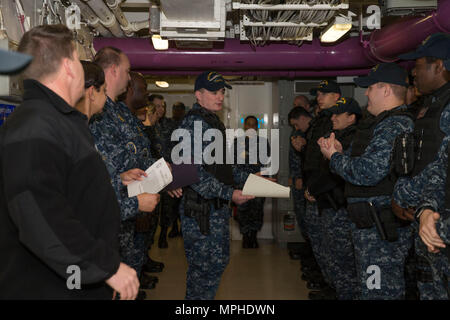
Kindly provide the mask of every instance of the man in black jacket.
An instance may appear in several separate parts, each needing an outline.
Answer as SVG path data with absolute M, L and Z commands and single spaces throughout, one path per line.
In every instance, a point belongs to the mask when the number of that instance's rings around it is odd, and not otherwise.
M 303 184 L 305 189 L 306 207 L 304 220 L 315 258 L 327 283 L 331 284 L 331 277 L 325 273 L 325 262 L 326 258 L 321 247 L 323 233 L 317 206 L 316 200 L 310 195 L 309 190 L 311 184 L 318 181 L 320 170 L 320 162 L 323 157 L 316 142 L 321 137 L 330 132 L 332 128 L 331 114 L 328 109 L 336 104 L 341 95 L 340 89 L 337 83 L 331 80 L 322 80 L 316 88 L 311 89 L 310 94 L 317 96 L 318 108 L 319 112 L 310 123 L 310 127 L 307 133 L 307 142 L 303 156 L 302 172 L 303 176 Z M 308 282 L 307 287 L 312 290 L 319 289 L 326 287 L 320 277 L 316 277 L 317 279 Z
M 324 252 L 326 273 L 330 276 L 333 286 L 336 290 L 336 295 L 339 300 L 351 300 L 357 297 L 356 291 L 357 287 L 354 252 L 351 235 L 351 222 L 348 217 L 346 209 L 347 204 L 344 194 L 345 181 L 337 175 L 331 172 L 328 159 L 322 157 L 320 165 L 320 173 L 319 178 L 310 185 L 310 191 L 316 200 L 320 214 L 320 220 L 324 231 L 322 235 L 322 247 Z M 359 104 L 352 98 L 343 97 L 337 101 L 335 105 L 328 109 L 332 114 L 331 120 L 333 125 L 333 131 L 341 142 L 344 150 L 349 150 L 356 130 L 356 124 L 362 114 Z M 314 295 L 310 294 L 310 297 L 327 298 L 327 292 L 321 292 Z
M 0 129 L 0 242 L 0 299 L 111 299 L 117 290 L 122 299 L 135 299 L 139 284 L 135 271 L 121 262 L 118 250 L 119 209 L 106 167 L 95 148 L 87 124 L 87 118 L 73 107 L 84 93 L 84 73 L 69 29 L 62 25 L 37 26 L 24 34 L 19 46 L 19 51 L 34 57 L 33 61 L 25 71 L 23 102 Z

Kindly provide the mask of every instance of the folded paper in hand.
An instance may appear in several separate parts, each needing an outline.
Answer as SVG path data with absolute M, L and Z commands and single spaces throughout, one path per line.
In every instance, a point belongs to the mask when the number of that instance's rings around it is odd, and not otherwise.
M 133 197 L 143 193 L 147 193 L 154 194 L 158 193 L 173 181 L 173 177 L 169 168 L 164 158 L 161 158 L 157 161 L 145 171 L 148 175 L 141 181 L 135 181 L 128 185 L 128 196 Z
M 268 180 L 262 177 L 252 174 L 250 174 L 245 183 L 242 193 L 244 195 L 249 195 L 257 197 L 285 198 L 290 198 L 290 188 Z

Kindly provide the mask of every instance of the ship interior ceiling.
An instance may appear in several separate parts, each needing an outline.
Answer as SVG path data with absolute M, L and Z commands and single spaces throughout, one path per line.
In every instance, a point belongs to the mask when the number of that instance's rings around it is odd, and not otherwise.
M 309 91 L 323 80 L 335 80 L 340 86 L 343 96 L 352 97 L 364 108 L 367 103 L 366 90 L 354 85 L 354 78 L 366 74 L 377 64 L 385 62 L 396 62 L 411 71 L 415 62 L 398 60 L 398 56 L 414 49 L 429 36 L 437 32 L 450 33 L 450 0 L 169 0 L 0 0 L 0 48 L 15 50 L 24 32 L 37 25 L 64 23 L 73 31 L 80 59 L 92 60 L 96 52 L 107 46 L 119 48 L 129 57 L 131 70 L 142 73 L 147 83 L 148 94 L 159 94 L 164 96 L 167 117 L 172 117 L 172 106 L 177 102 L 182 102 L 190 109 L 195 102 L 194 86 L 197 75 L 210 69 L 219 72 L 234 88 L 225 92 L 223 107 L 217 114 L 227 128 L 243 128 L 244 119 L 250 115 L 256 116 L 259 129 L 278 129 L 280 159 L 277 182 L 284 186 L 290 185 L 288 155 L 292 130 L 287 116 L 297 95 L 304 95 L 313 102 L 315 98 Z M 299 276 L 292 282 L 289 277 L 299 269 L 294 260 L 289 260 L 285 249 L 291 244 L 305 241 L 295 219 L 293 198 L 267 198 L 263 206 L 264 220 L 257 237 L 261 240 L 261 250 L 248 253 L 234 241 L 231 247 L 231 264 L 223 277 L 235 282 L 222 281 L 217 299 L 308 299 L 307 288 Z M 160 275 L 159 288 L 147 292 L 150 299 L 182 299 L 186 288 L 178 286 L 185 281 L 181 269 L 187 269 L 181 237 L 168 240 L 171 250 L 157 249 L 153 252 L 153 259 L 165 261 L 167 272 Z M 20 76 L 4 77 L 0 76 L 0 100 L 18 105 L 23 88 Z M 231 240 L 243 240 L 237 219 L 230 219 L 230 236 Z M 265 278 L 267 271 L 278 274 L 270 279 Z M 271 263 L 266 262 L 267 254 L 275 257 Z M 247 281 L 254 291 L 247 291 Z M 265 270 L 253 273 L 259 266 Z M 269 142 L 272 133 L 268 130 Z
M 88 60 L 103 46 L 112 45 L 121 49 L 130 57 L 131 69 L 143 73 L 149 84 L 149 89 L 160 92 L 166 91 L 154 86 L 155 81 L 166 79 L 169 85 L 193 86 L 194 77 L 202 71 L 213 69 L 221 72 L 231 81 L 276 81 L 280 79 L 299 80 L 345 77 L 353 77 L 367 73 L 377 63 L 397 60 L 398 54 L 408 51 L 434 32 L 446 32 L 450 30 L 448 1 L 436 1 L 393 0 L 389 1 L 361 0 L 350 1 L 328 0 L 202 0 L 197 1 L 169 0 L 160 1 L 148 0 L 96 0 L 54 1 L 2 1 L 2 29 L 8 31 L 9 40 L 17 44 L 22 30 L 33 25 L 65 20 L 80 24 L 76 30 L 81 57 Z M 341 38 L 334 40 L 325 40 L 325 32 L 333 27 L 349 25 Z M 168 41 L 168 50 L 155 50 L 151 40 L 156 35 Z M 402 62 L 404 66 L 410 69 L 412 63 Z M 22 13 L 27 19 L 16 19 Z M 178 87 L 178 92 L 186 91 Z

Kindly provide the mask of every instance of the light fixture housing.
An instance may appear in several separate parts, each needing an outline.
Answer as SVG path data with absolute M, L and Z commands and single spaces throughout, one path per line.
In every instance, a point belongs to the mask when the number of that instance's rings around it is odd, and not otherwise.
M 351 19 L 349 19 L 346 17 L 341 16 L 337 16 L 333 24 L 329 25 L 321 35 L 320 37 L 320 41 L 326 43 L 332 43 L 336 41 L 346 34 L 352 27 Z
M 164 40 L 160 35 L 156 34 L 154 35 L 152 35 L 152 43 L 155 50 L 167 50 L 168 48 L 168 40 Z
M 165 81 L 155 81 L 156 86 L 160 87 L 161 88 L 167 88 L 169 87 L 169 83 Z

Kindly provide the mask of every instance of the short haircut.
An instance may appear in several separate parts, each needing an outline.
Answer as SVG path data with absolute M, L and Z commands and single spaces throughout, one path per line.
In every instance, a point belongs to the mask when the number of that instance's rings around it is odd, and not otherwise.
M 440 60 L 440 59 L 436 57 L 427 56 L 426 55 L 425 60 L 428 65 L 433 63 L 439 60 Z
M 435 57 L 426 56 L 425 58 L 428 70 L 431 66 L 431 64 L 432 64 L 439 60 L 443 60 Z M 443 76 L 444 78 L 447 82 L 450 81 L 450 71 L 444 68 Z
M 173 107 L 171 108 L 174 110 L 185 110 L 186 108 L 186 107 L 183 102 L 179 102 L 181 101 L 174 103 Z
M 301 100 L 302 102 L 308 104 L 306 105 L 310 105 L 310 102 L 308 98 L 304 95 L 299 95 L 294 98 L 294 103 L 297 100 Z
M 407 87 L 405 87 L 400 85 L 389 83 L 379 82 L 378 84 L 379 88 L 381 86 L 387 85 L 391 87 L 394 95 L 397 99 L 401 100 L 405 100 L 407 91 Z
M 37 26 L 26 32 L 23 36 L 18 47 L 18 51 L 33 56 L 33 60 L 23 73 L 25 78 L 39 80 L 57 72 L 61 64 L 61 61 L 65 58 L 73 59 L 73 53 L 75 49 L 75 45 L 73 41 L 73 33 L 64 25 L 58 24 L 56 25 L 45 25 Z
M 297 119 L 301 117 L 302 116 L 309 118 L 312 118 L 311 114 L 304 109 L 303 107 L 298 106 L 296 107 L 295 107 L 289 112 L 288 117 L 288 121 L 290 121 L 292 119 Z
M 162 95 L 156 94 L 151 94 L 148 98 L 150 103 L 154 103 L 153 102 L 155 99 L 164 100 L 164 97 Z
M 245 124 L 247 121 L 247 120 L 252 119 L 254 119 L 257 124 L 258 124 L 258 120 L 255 116 L 251 115 L 250 115 L 246 117 L 244 121 Z
M 141 73 L 133 71 L 129 71 L 130 79 L 128 86 L 133 88 L 134 89 L 135 89 L 139 81 L 141 81 L 144 83 L 145 83 L 147 89 L 147 83 L 144 77 Z
M 111 66 L 116 64 L 116 66 L 120 65 L 121 59 L 121 54 L 123 54 L 123 52 L 119 49 L 114 47 L 108 46 L 104 47 L 97 52 L 94 58 L 94 62 L 98 64 L 103 70 L 105 70 Z
M 94 86 L 97 90 L 97 92 L 100 88 L 105 82 L 105 77 L 103 69 L 97 64 L 93 62 L 87 61 L 82 60 L 81 63 L 83 67 L 84 71 L 85 79 L 85 89 L 90 88 L 88 87 Z

